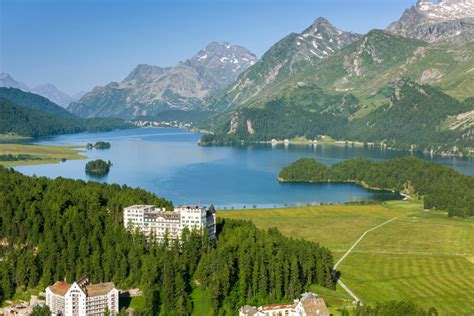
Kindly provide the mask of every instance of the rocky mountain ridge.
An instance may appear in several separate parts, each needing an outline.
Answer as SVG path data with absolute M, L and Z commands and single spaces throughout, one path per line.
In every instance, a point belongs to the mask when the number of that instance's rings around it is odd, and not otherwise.
M 361 35 L 355 33 L 342 31 L 334 26 L 327 20 L 323 18 L 319 18 L 301 33 L 291 33 L 275 44 L 262 56 L 260 60 L 241 75 L 236 82 L 227 88 L 208 105 L 209 109 L 227 110 L 237 106 L 255 104 L 260 98 L 267 98 L 272 91 L 277 92 L 279 87 L 285 83 L 288 78 L 304 69 L 323 62 L 327 57 L 332 55 L 342 48 L 361 38 Z
M 472 40 L 474 36 L 474 0 L 442 0 L 435 4 L 430 0 L 419 0 L 416 5 L 406 10 L 399 20 L 389 25 L 387 30 L 391 32 L 405 37 L 421 39 L 431 43 L 442 42 L 462 42 Z
M 105 86 L 95 88 L 69 107 L 72 112 L 84 117 L 119 117 L 128 119 L 140 116 L 155 115 L 161 111 L 173 109 L 186 110 L 193 110 L 200 106 L 207 97 L 218 91 L 236 79 L 238 75 L 256 62 L 256 56 L 246 49 L 226 42 L 222 43 L 212 42 L 205 48 L 201 50 L 193 57 L 172 67 L 161 67 L 143 64 L 136 66 L 128 76 L 121 82 L 113 82 Z

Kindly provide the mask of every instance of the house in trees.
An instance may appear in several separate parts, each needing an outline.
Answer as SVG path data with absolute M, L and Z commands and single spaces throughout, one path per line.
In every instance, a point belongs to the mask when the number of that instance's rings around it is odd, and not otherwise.
M 46 288 L 46 305 L 48 305 L 53 315 L 90 316 L 102 316 L 108 310 L 111 315 L 116 315 L 119 310 L 119 292 L 112 282 L 93 284 L 90 283 L 88 277 L 83 277 L 71 284 L 62 281 L 58 281 Z
M 159 241 L 163 240 L 166 234 L 169 239 L 178 239 L 181 235 L 184 228 L 188 228 L 190 231 L 195 230 L 206 232 L 210 240 L 215 238 L 216 234 L 216 212 L 212 205 L 208 208 L 200 206 L 179 206 L 172 211 L 168 211 L 156 207 L 152 205 L 132 205 L 124 209 L 124 224 L 127 229 L 132 230 L 137 229 L 141 232 L 148 238 L 152 237 Z
M 329 316 L 330 314 L 328 309 L 323 299 L 317 297 L 317 295 L 313 293 L 303 293 L 300 300 L 294 300 L 294 302 L 289 304 L 278 304 L 264 305 L 259 307 L 249 306 L 248 305 L 244 306 L 239 309 L 239 316 Z

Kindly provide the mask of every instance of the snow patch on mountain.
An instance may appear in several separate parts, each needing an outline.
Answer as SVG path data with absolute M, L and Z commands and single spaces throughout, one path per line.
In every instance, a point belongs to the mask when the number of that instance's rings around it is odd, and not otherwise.
M 467 18 L 474 18 L 474 0 L 442 0 L 438 3 L 434 3 L 430 0 L 419 0 L 416 6 L 416 10 L 422 14 L 424 14 L 428 19 L 440 21 L 446 21 Z

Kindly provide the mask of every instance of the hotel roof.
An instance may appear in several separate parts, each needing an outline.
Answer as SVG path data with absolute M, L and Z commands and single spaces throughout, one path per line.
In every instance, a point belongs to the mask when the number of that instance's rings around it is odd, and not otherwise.
M 109 292 L 115 288 L 114 283 L 110 282 L 105 283 L 93 284 L 85 286 L 85 291 L 88 297 L 100 296 L 108 294 Z
M 313 299 L 308 299 L 302 300 L 302 302 L 305 312 L 307 316 L 318 316 L 316 315 L 323 316 L 330 315 L 330 314 L 325 303 L 323 299 L 319 298 L 311 298 Z
M 88 278 L 81 278 L 76 282 L 79 286 L 85 293 L 89 297 L 100 296 L 105 295 L 115 288 L 114 283 L 110 282 L 95 284 L 88 284 Z M 53 285 L 48 287 L 53 293 L 62 296 L 64 296 L 70 288 L 72 284 L 62 281 L 56 281 Z M 85 281 L 85 284 L 81 286 L 81 282 Z
M 62 281 L 56 281 L 54 284 L 48 287 L 53 293 L 59 295 L 64 296 L 67 292 L 71 286 L 72 285 Z
M 265 311 L 279 309 L 285 309 L 292 308 L 296 305 L 294 304 L 271 304 L 269 305 L 265 305 L 260 307 L 260 308 L 261 311 Z

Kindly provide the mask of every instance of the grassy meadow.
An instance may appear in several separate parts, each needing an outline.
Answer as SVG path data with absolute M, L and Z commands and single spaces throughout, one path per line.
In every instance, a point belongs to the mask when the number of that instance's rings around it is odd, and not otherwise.
M 340 258 L 344 253 L 363 232 L 391 218 L 397 217 L 397 219 L 369 233 L 346 258 L 339 267 L 343 282 L 365 303 L 374 303 L 387 300 L 410 300 L 426 308 L 433 306 L 442 313 L 474 313 L 474 219 L 448 218 L 444 212 L 428 212 L 423 210 L 422 204 L 417 202 L 395 201 L 377 205 L 350 205 L 316 206 L 296 208 L 229 211 L 218 211 L 218 217 L 251 220 L 259 227 L 264 228 L 277 227 L 284 235 L 315 241 L 331 249 L 336 259 Z M 341 289 L 333 293 L 321 293 L 321 297 L 339 297 Z M 340 303 L 331 299 L 333 308 Z
M 8 133 L 4 134 L 0 134 L 0 141 L 5 142 L 13 142 L 23 140 L 27 140 L 32 138 L 30 137 L 28 137 L 19 135 L 12 133 Z
M 69 160 L 85 159 L 85 156 L 80 155 L 81 150 L 75 147 L 67 146 L 54 146 L 9 144 L 0 144 L 0 156 L 10 154 L 14 156 L 21 155 L 29 155 L 35 158 L 30 160 L 8 161 L 0 161 L 0 166 L 32 165 L 33 164 L 44 164 L 57 163 L 64 159 Z

